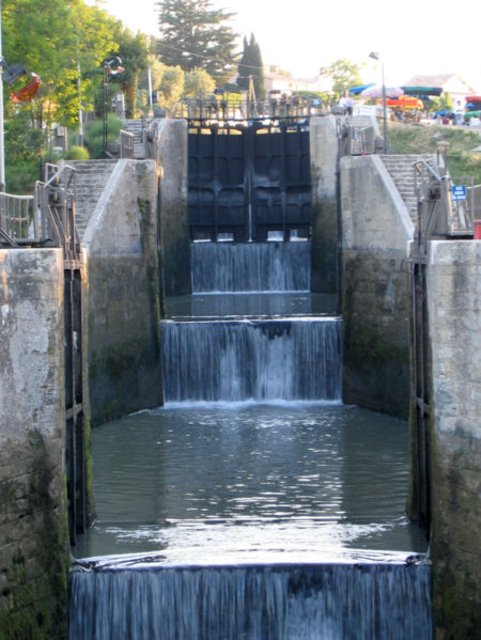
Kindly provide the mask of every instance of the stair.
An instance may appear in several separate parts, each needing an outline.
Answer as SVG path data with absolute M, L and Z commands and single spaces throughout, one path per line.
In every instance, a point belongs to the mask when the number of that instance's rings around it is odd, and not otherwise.
M 68 162 L 76 168 L 76 225 L 80 238 L 82 239 L 96 205 L 117 162 L 117 160 L 106 159 L 108 160 L 94 160 L 72 161 Z
M 417 155 L 384 155 L 380 156 L 395 184 L 401 197 L 408 209 L 413 222 L 416 223 L 418 214 L 418 203 L 417 196 L 415 192 L 415 185 L 413 163 L 419 160 L 425 160 L 434 165 L 434 156 L 431 154 Z
M 145 159 L 145 147 L 144 142 L 146 130 L 146 122 L 142 120 L 138 120 L 128 119 L 129 120 L 124 120 L 123 127 L 124 130 L 134 135 L 134 159 Z

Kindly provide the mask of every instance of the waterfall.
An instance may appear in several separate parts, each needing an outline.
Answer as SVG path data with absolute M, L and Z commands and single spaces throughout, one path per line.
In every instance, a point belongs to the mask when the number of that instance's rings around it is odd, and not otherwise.
M 256 640 L 345 640 L 349 638 L 364 640 L 428 640 L 431 636 L 430 595 L 430 567 L 427 562 L 392 564 L 267 565 L 191 567 L 150 567 L 146 565 L 135 568 L 76 569 L 72 572 L 70 640 Z
M 204 322 L 188 321 L 182 322 L 162 321 L 162 343 L 164 392 L 166 401 L 225 401 L 312 400 L 341 401 L 341 352 L 340 322 L 338 318 L 303 318 L 294 320 L 247 320 Z
M 195 243 L 191 244 L 192 288 L 194 293 L 210 292 L 277 291 L 308 291 L 310 287 L 310 242 L 278 242 L 235 244 L 231 243 Z

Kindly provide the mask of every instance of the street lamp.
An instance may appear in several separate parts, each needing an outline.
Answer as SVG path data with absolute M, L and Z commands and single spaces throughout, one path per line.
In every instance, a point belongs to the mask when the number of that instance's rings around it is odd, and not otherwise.
M 4 62 L 2 52 L 2 1 L 0 0 L 0 191 L 4 193 L 6 188 L 5 179 L 5 164 L 4 141 L 4 107 L 3 84 L 3 68 Z
M 379 53 L 377 52 L 371 52 L 368 57 L 377 61 L 381 63 L 382 87 L 382 92 L 383 114 L 383 150 L 384 154 L 387 154 L 387 119 L 386 96 L 386 91 L 384 71 L 384 63 Z

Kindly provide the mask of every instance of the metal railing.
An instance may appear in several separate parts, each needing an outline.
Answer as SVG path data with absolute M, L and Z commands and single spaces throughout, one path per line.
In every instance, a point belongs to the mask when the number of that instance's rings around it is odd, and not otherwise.
M 134 158 L 134 134 L 123 129 L 120 132 L 120 158 L 127 159 Z
M 4 193 L 0 193 L 0 242 L 5 243 L 10 246 L 19 246 L 22 241 L 35 238 L 35 234 L 33 225 L 34 217 L 34 196 L 21 196 Z
M 375 127 L 371 125 L 365 126 L 357 126 L 346 119 L 338 118 L 338 132 L 340 148 L 340 156 L 361 155 L 370 155 L 375 153 L 376 135 Z
M 425 160 L 420 160 L 413 163 L 415 188 L 418 200 L 418 217 L 417 238 L 418 248 L 422 255 L 426 254 L 428 240 L 435 237 L 448 238 L 471 238 L 473 234 L 475 211 L 479 211 L 481 192 L 481 187 L 467 188 L 467 198 L 459 200 L 453 197 L 453 182 L 444 166 L 434 166 Z
M 35 188 L 35 196 L 36 210 L 38 214 L 36 218 L 35 233 L 46 244 L 63 248 L 65 260 L 78 260 L 80 255 L 80 240 L 75 225 L 76 185 L 76 169 L 66 164 L 60 168 L 56 165 L 47 164 L 45 168 L 45 182 L 37 181 Z

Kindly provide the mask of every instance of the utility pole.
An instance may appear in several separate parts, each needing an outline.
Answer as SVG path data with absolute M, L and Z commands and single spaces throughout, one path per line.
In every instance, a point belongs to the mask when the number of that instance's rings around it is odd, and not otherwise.
M 5 192 L 6 187 L 5 178 L 5 165 L 4 142 L 4 111 L 3 88 L 3 71 L 4 63 L 2 49 L 2 0 L 0 0 L 0 192 Z

